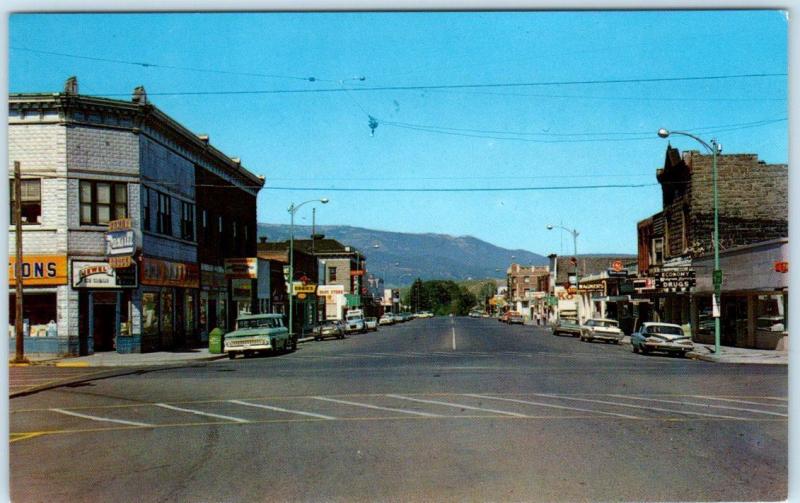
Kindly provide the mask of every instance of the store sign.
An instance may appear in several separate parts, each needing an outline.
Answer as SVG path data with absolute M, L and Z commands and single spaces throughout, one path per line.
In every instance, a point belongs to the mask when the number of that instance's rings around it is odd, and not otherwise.
M 239 258 L 225 259 L 224 262 L 225 276 L 230 279 L 256 279 L 258 271 L 257 264 L 257 258 L 254 257 L 250 258 Z
M 628 270 L 624 269 L 619 269 L 619 270 L 612 268 L 608 269 L 607 270 L 607 275 L 610 277 L 627 277 L 629 273 Z
M 62 285 L 68 283 L 67 266 L 67 259 L 65 256 L 53 255 L 23 255 L 23 261 L 21 265 L 23 281 L 24 286 L 37 286 Z M 9 266 L 8 271 L 9 281 L 9 285 L 15 286 L 16 270 L 16 257 L 9 257 Z
M 663 269 L 659 272 L 655 274 L 655 288 L 662 289 L 673 291 L 688 291 L 689 288 L 696 286 L 696 273 L 693 269 L 682 268 L 680 269 Z
M 639 278 L 633 280 L 633 288 L 638 291 L 647 290 L 651 290 L 655 289 L 655 278 Z
M 231 300 L 249 302 L 252 298 L 252 281 L 249 279 L 233 279 L 231 282 Z
M 595 283 L 591 284 L 585 283 L 580 283 L 577 289 L 581 292 L 604 292 L 606 284 L 602 283 Z
M 125 269 L 113 269 L 108 262 L 86 261 L 72 261 L 72 288 L 90 288 L 94 289 L 111 288 L 136 288 L 137 284 L 136 271 L 136 267 Z
M 124 219 L 119 219 L 108 222 L 108 232 L 123 231 L 132 229 L 132 218 L 122 218 Z
M 186 263 L 169 261 L 145 257 L 142 258 L 141 275 L 141 285 L 181 287 L 186 288 L 199 288 L 199 283 L 200 273 L 198 265 L 194 263 Z
M 294 293 L 299 294 L 314 294 L 318 286 L 314 284 L 300 284 L 295 286 Z
M 783 273 L 788 273 L 789 269 L 789 263 L 786 261 L 777 261 L 775 262 L 774 263 L 774 269 L 776 272 Z
M 132 257 L 128 256 L 120 256 L 118 257 L 109 257 L 108 264 L 113 268 L 121 269 L 130 268 L 133 263 Z
M 364 270 L 351 270 L 350 273 L 351 276 L 363 276 L 365 272 Z
M 223 267 L 206 264 L 200 264 L 200 282 L 202 287 L 206 289 L 222 289 L 226 288 L 226 281 Z
M 135 238 L 134 231 L 130 229 L 126 230 L 112 231 L 106 233 L 106 255 L 110 257 L 115 256 L 132 256 L 135 251 Z
M 319 296 L 325 297 L 329 299 L 337 295 L 344 295 L 344 285 L 321 285 L 317 287 L 316 293 Z

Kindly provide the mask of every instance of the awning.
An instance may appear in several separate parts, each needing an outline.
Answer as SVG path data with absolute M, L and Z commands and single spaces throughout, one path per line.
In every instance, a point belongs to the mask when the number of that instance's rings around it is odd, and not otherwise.
M 631 301 L 631 297 L 627 295 L 621 295 L 617 296 L 613 296 L 595 297 L 591 299 L 592 301 L 611 302 L 626 302 Z

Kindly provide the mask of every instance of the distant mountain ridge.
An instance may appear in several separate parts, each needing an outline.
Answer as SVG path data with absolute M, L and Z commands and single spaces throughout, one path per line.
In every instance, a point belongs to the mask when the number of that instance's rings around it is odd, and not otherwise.
M 503 278 L 511 262 L 527 265 L 547 265 L 549 260 L 544 256 L 521 249 L 512 250 L 499 247 L 470 236 L 456 236 L 428 233 L 405 233 L 375 230 L 349 226 L 316 226 L 316 232 L 356 248 L 366 255 L 368 271 L 381 277 L 390 285 L 408 285 L 418 277 L 424 280 L 434 279 L 457 280 L 492 278 Z M 289 239 L 290 225 L 258 223 L 258 237 L 266 236 L 269 241 L 283 241 Z M 309 239 L 312 227 L 295 225 L 295 239 Z

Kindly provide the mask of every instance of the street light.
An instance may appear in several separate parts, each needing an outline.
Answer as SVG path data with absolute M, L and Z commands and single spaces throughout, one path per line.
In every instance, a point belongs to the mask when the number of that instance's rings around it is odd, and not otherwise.
M 715 354 L 720 354 L 720 317 L 722 272 L 719 262 L 719 229 L 717 171 L 717 156 L 722 149 L 715 139 L 711 138 L 710 145 L 700 138 L 690 133 L 679 131 L 669 131 L 664 128 L 658 129 L 658 136 L 665 139 L 671 135 L 680 135 L 689 137 L 695 140 L 706 148 L 712 155 L 713 211 L 714 226 L 713 230 L 714 262 L 713 282 L 714 288 L 713 304 L 716 309 L 712 309 L 712 316 L 714 317 L 715 337 Z
M 287 211 L 291 214 L 290 237 L 290 244 L 289 259 L 290 263 L 289 268 L 289 331 L 292 342 L 293 349 L 296 349 L 296 340 L 293 331 L 293 315 L 294 293 L 294 256 L 293 252 L 294 236 L 294 218 L 295 214 L 299 208 L 308 203 L 315 202 L 319 202 L 326 205 L 330 200 L 327 198 L 322 198 L 305 201 L 297 205 L 291 203 Z

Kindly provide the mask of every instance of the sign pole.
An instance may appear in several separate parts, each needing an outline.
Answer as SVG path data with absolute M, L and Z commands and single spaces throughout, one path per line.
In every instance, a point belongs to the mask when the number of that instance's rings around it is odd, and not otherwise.
M 15 160 L 14 165 L 14 208 L 15 230 L 16 259 L 15 268 L 15 354 L 15 363 L 22 363 L 26 361 L 24 355 L 23 312 L 23 266 L 22 225 L 21 183 L 20 162 Z

